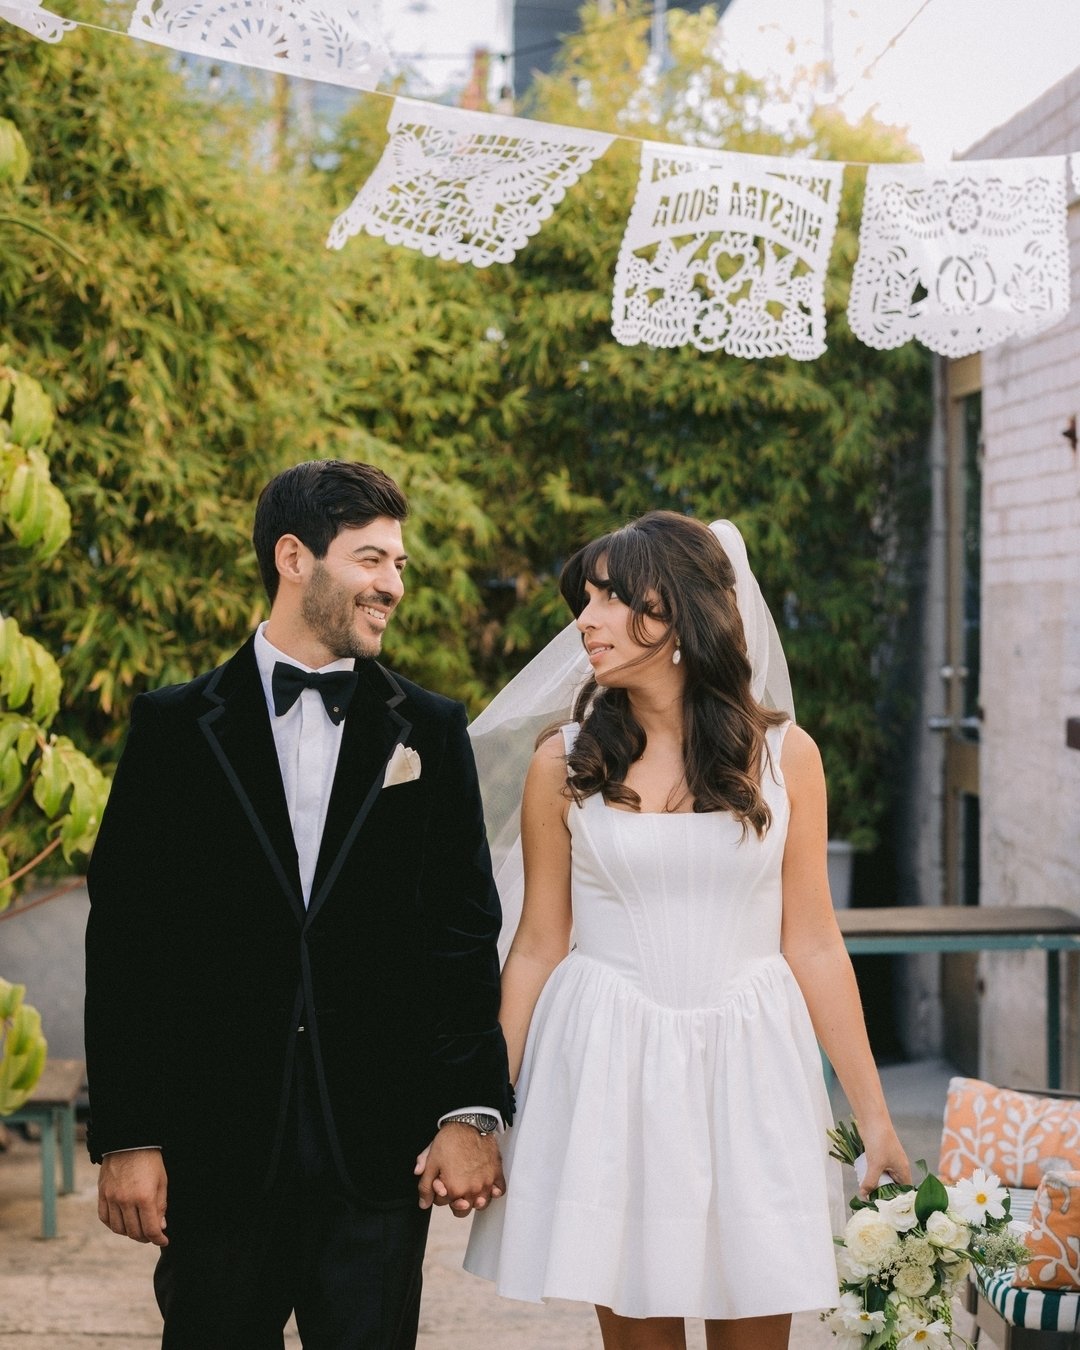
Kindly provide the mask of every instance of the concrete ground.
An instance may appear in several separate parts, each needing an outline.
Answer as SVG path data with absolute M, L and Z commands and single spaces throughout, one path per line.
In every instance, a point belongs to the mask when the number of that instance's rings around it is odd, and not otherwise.
M 96 1170 L 79 1147 L 75 1193 L 59 1200 L 59 1237 L 48 1241 L 40 1239 L 39 1147 L 15 1135 L 8 1150 L 0 1154 L 0 1350 L 148 1350 L 160 1342 L 160 1321 L 150 1288 L 154 1250 L 111 1235 L 96 1218 Z M 426 1265 L 418 1350 L 474 1350 L 478 1344 L 496 1350 L 511 1344 L 518 1350 L 600 1350 L 601 1343 L 592 1308 L 558 1301 L 539 1307 L 498 1298 L 487 1285 L 460 1270 L 468 1224 L 439 1209 L 434 1216 Z M 949 1068 L 938 1061 L 888 1067 L 881 1073 L 897 1126 L 913 1160 L 922 1157 L 935 1167 Z M 833 1340 L 812 1313 L 796 1317 L 791 1350 L 827 1350 Z M 703 1327 L 691 1325 L 690 1350 L 704 1347 Z M 285 1341 L 290 1350 L 301 1345 L 294 1329 Z M 837 1103 L 837 1115 L 846 1113 L 842 1101 Z

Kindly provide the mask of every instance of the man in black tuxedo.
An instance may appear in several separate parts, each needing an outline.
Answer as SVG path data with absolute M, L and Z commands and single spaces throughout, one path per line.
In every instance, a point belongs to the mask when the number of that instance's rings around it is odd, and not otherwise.
M 306 1350 L 397 1350 L 415 1345 L 423 1251 L 432 1202 L 466 1215 L 504 1190 L 496 1133 L 513 1111 L 498 1015 L 498 913 L 464 708 L 387 672 L 374 658 L 403 591 L 405 499 L 392 479 L 369 465 L 318 460 L 286 470 L 265 487 L 256 510 L 254 544 L 271 603 L 270 618 L 225 665 L 190 682 L 139 696 L 88 876 L 86 1039 L 91 1108 L 89 1152 L 101 1165 L 98 1214 L 113 1231 L 161 1247 L 154 1284 L 165 1321 L 164 1350 L 279 1350 L 293 1308 Z

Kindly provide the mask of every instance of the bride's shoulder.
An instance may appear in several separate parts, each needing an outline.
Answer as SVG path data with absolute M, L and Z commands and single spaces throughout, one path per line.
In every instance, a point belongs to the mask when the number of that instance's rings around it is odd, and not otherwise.
M 559 815 L 564 821 L 567 805 L 566 787 L 567 781 L 567 748 L 558 727 L 552 733 L 544 738 L 534 751 L 526 778 L 523 805 L 526 816 Z
M 556 767 L 565 779 L 567 758 L 573 748 L 579 728 L 577 723 L 566 723 L 551 727 L 539 742 L 532 756 L 532 766 L 539 766 L 542 772 L 553 772 Z
M 789 724 L 786 729 L 781 748 L 781 771 L 789 789 L 797 789 L 800 784 L 807 784 L 819 780 L 823 775 L 821 755 L 816 742 L 804 729 L 796 724 Z

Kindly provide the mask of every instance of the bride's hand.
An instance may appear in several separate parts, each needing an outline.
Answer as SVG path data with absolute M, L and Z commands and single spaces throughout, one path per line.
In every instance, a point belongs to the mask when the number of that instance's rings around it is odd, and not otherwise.
M 865 1131 L 863 1137 L 865 1149 L 866 1167 L 859 1189 L 860 1197 L 865 1200 L 873 1190 L 892 1181 L 902 1184 L 911 1184 L 911 1167 L 904 1149 L 890 1124 L 877 1131 Z

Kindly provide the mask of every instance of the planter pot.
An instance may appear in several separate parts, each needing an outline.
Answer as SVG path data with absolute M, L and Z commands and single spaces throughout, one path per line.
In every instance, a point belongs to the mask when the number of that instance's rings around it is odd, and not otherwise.
M 827 846 L 827 863 L 829 884 L 833 903 L 835 908 L 847 908 L 851 902 L 852 878 L 855 848 L 847 840 L 829 839 Z

